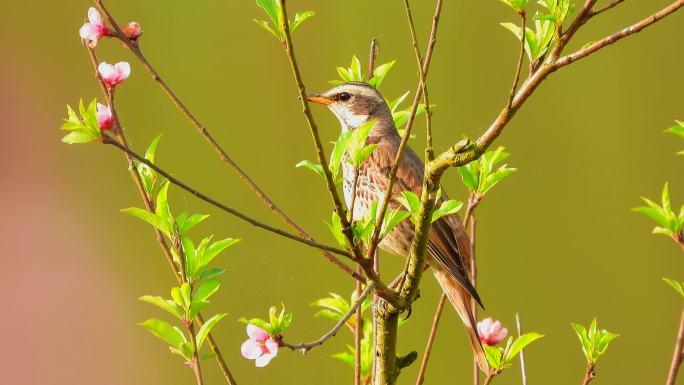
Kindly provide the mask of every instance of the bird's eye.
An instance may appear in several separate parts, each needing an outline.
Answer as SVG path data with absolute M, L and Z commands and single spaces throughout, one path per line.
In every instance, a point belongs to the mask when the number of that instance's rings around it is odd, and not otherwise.
M 340 100 L 344 102 L 348 101 L 351 97 L 351 95 L 350 94 L 346 92 L 343 92 L 338 95 L 339 100 Z

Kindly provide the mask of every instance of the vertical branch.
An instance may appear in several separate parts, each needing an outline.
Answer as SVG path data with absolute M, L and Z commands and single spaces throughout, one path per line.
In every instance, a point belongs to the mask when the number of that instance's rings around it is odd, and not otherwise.
M 522 385 L 527 385 L 527 378 L 525 361 L 524 356 L 524 349 L 519 351 L 521 352 L 519 354 L 521 366 L 521 371 Z M 518 337 L 522 336 L 522 332 L 521 321 L 518 313 L 515 314 Z
M 361 352 L 362 326 L 362 314 L 363 302 L 361 302 L 361 305 L 357 307 L 355 314 L 355 326 L 354 335 L 355 339 L 354 344 L 355 349 L 354 374 L 354 385 L 361 385 Z M 356 298 L 361 298 L 361 282 L 357 281 L 356 284 L 356 288 L 355 292 Z M 359 273 L 363 272 L 359 266 Z
M 187 327 L 190 336 L 191 342 L 194 347 L 193 361 L 191 364 L 195 377 L 197 385 L 203 385 L 203 381 L 200 362 L 198 349 L 197 345 L 194 325 L 192 321 L 190 321 Z
M 517 89 L 524 60 L 525 54 L 525 45 L 526 41 L 525 37 L 526 25 L 526 14 L 524 9 L 522 9 L 518 12 L 521 18 L 521 29 L 522 33 L 520 51 L 516 69 L 514 77 L 513 84 L 510 91 L 507 106 L 507 110 L 511 110 L 512 105 Z
M 377 344 L 375 348 L 376 362 L 376 367 L 374 382 L 375 385 L 394 385 L 399 374 L 399 370 L 397 366 L 396 345 L 399 314 L 397 313 L 391 314 L 385 311 L 379 315 L 377 330 Z
M 590 362 L 588 362 L 586 368 L 585 373 L 583 379 L 582 385 L 587 385 L 596 377 L 595 366 Z
M 474 207 L 471 211 L 470 224 L 471 252 L 470 276 L 471 282 L 474 288 L 477 288 L 477 270 L 476 247 L 476 238 L 477 220 L 474 214 Z M 473 363 L 473 381 L 474 385 L 479 385 L 480 379 L 480 370 L 476 359 L 474 356 Z M 471 311 L 476 322 L 478 318 L 477 316 L 478 308 L 476 302 L 471 300 Z
M 375 65 L 376 59 L 378 55 L 378 51 L 379 47 L 376 38 L 372 38 L 370 47 L 369 56 L 368 78 L 369 80 L 373 78 L 374 76 Z
M 683 310 L 681 317 L 678 333 L 671 364 L 669 371 L 667 380 L 666 385 L 675 385 L 678 374 L 679 369 L 684 359 L 684 312 Z
M 424 381 L 425 374 L 431 353 L 432 348 L 441 317 L 442 312 L 447 298 L 445 294 L 442 293 L 438 302 L 437 308 L 434 316 L 432 325 L 425 350 L 423 356 L 419 370 L 418 376 L 416 381 L 416 385 L 421 385 Z

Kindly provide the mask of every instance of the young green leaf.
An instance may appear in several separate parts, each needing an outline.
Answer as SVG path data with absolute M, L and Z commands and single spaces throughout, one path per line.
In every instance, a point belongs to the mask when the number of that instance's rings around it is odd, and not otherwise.
M 165 322 L 157 319 L 149 319 L 139 324 L 139 325 L 151 332 L 155 336 L 165 341 L 170 345 L 174 347 L 178 347 L 187 342 L 186 336 L 184 334 L 180 329 Z
M 173 301 L 162 298 L 163 297 L 146 295 L 139 298 L 142 301 L 151 304 L 160 308 L 175 316 L 176 318 L 181 319 L 183 318 L 183 310 L 178 304 Z
M 662 279 L 668 284 L 678 293 L 684 298 L 684 282 L 680 282 L 675 280 L 664 278 Z
M 595 318 L 588 329 L 581 325 L 572 323 L 572 326 L 576 333 L 581 343 L 584 354 L 590 364 L 596 364 L 597 361 L 606 351 L 610 342 L 619 336 L 606 330 L 599 330 L 597 327 L 597 322 Z
M 206 301 L 219 290 L 221 284 L 220 280 L 216 279 L 211 279 L 213 280 L 208 280 L 200 284 L 196 291 L 195 295 L 192 297 L 193 302 L 198 301 Z
M 301 23 L 310 18 L 316 15 L 314 11 L 303 11 L 305 12 L 300 12 L 296 13 L 294 19 L 291 24 L 290 29 L 292 33 L 298 28 Z
M 132 208 L 123 209 L 121 212 L 135 217 L 144 221 L 148 223 L 163 233 L 168 237 L 171 238 L 170 228 L 167 225 L 160 217 L 144 209 L 132 207 Z
M 197 350 L 200 350 L 206 338 L 219 321 L 221 321 L 228 313 L 220 313 L 222 314 L 217 314 L 208 319 L 204 323 L 200 328 L 196 336 Z
M 373 76 L 368 82 L 369 84 L 378 89 L 379 89 L 381 85 L 385 78 L 396 62 L 397 61 L 390 61 L 392 62 L 385 63 L 377 67 L 373 71 Z
M 518 354 L 522 350 L 530 344 L 544 336 L 538 333 L 526 333 L 515 339 L 510 346 L 506 348 L 504 360 L 506 363 L 510 363 Z
M 457 200 L 449 200 L 442 203 L 440 207 L 434 210 L 432 217 L 432 222 L 434 222 L 440 218 L 444 216 L 451 215 L 456 213 L 462 209 L 463 203 Z
M 323 168 L 320 164 L 312 162 L 308 160 L 303 160 L 301 161 L 295 165 L 296 168 L 300 168 L 303 167 L 308 169 L 314 172 L 318 175 L 322 177 L 324 177 L 324 172 Z
M 68 118 L 64 120 L 64 123 L 61 127 L 61 129 L 69 132 L 66 136 L 62 138 L 62 142 L 69 144 L 76 144 L 87 143 L 93 141 L 101 141 L 102 137 L 97 120 L 97 102 L 94 98 L 86 108 L 82 99 L 79 102 L 79 107 L 80 119 L 74 110 L 71 106 L 67 105 L 67 114 Z
M 266 13 L 269 17 L 274 26 L 275 26 L 279 32 L 282 29 L 280 21 L 280 16 L 282 12 L 281 6 L 279 0 L 256 0 L 258 6 L 262 8 Z

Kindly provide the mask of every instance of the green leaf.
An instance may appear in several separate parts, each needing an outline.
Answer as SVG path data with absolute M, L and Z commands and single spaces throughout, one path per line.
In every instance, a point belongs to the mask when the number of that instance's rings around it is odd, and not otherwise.
M 342 230 L 342 226 L 340 218 L 336 212 L 333 212 L 332 215 L 331 223 L 326 223 L 328 228 L 334 237 L 340 247 L 347 247 L 347 240 Z
M 168 199 L 168 190 L 171 182 L 166 181 L 162 186 L 160 190 L 157 195 L 156 204 L 155 214 L 160 218 L 163 223 L 163 225 L 166 229 L 166 233 L 168 233 L 170 238 L 172 231 L 174 222 L 174 218 L 171 213 L 169 204 Z
M 185 234 L 191 229 L 205 220 L 210 217 L 208 215 L 196 214 L 189 216 L 185 213 L 181 213 L 176 219 L 177 224 L 181 233 L 181 234 Z
M 397 225 L 412 215 L 410 212 L 402 211 L 398 209 L 395 209 L 387 216 L 383 222 L 382 235 L 383 237 L 390 233 Z
M 401 103 L 407 98 L 410 93 L 410 91 L 408 91 L 404 93 L 404 94 L 397 98 L 387 103 L 393 115 L 395 113 Z
M 208 301 L 193 301 L 188 312 L 188 319 L 193 319 L 210 304 L 209 303 Z
M 62 138 L 62 142 L 69 144 L 80 144 L 87 143 L 100 139 L 88 132 L 84 131 L 75 130 L 70 132 Z
M 244 324 L 250 324 L 258 327 L 270 333 L 269 334 L 270 336 L 271 325 L 265 321 L 261 319 L 257 318 L 247 319 L 244 317 L 240 317 L 238 321 Z
M 514 10 L 517 12 L 518 11 L 522 10 L 528 2 L 528 0 L 501 0 L 501 1 L 509 6 Z
M 282 39 L 279 33 L 272 29 L 270 24 L 266 21 L 255 19 L 253 19 L 254 22 L 261 27 L 270 33 L 275 37 L 280 40 Z
M 377 67 L 373 70 L 373 76 L 368 83 L 374 87 L 379 89 L 382 83 L 389 72 L 395 64 L 396 60 L 383 64 Z
M 506 350 L 505 361 L 507 363 L 511 362 L 517 355 L 520 351 L 533 342 L 545 336 L 538 333 L 526 333 L 515 339 L 515 340 L 510 347 L 511 348 Z
M 199 268 L 206 266 L 214 260 L 221 252 L 241 241 L 241 239 L 237 239 L 227 238 L 213 243 L 205 250 L 199 258 Z
M 405 191 L 401 193 L 401 197 L 398 199 L 401 204 L 409 210 L 412 214 L 417 214 L 420 208 L 420 199 L 417 194 L 416 194 L 411 191 Z
M 167 225 L 159 216 L 148 211 L 140 208 L 132 207 L 133 208 L 122 209 L 121 212 L 135 217 L 144 221 L 151 225 L 162 232 L 168 237 L 171 238 L 170 230 Z
M 199 285 L 198 289 L 193 297 L 193 302 L 198 301 L 205 301 L 217 292 L 221 284 L 220 280 L 216 279 L 211 279 L 213 280 L 208 280 Z
M 329 170 L 335 179 L 338 177 L 339 171 L 341 167 L 341 163 L 345 153 L 349 147 L 349 144 L 352 138 L 353 131 L 343 131 L 340 135 L 335 143 L 332 151 L 330 160 L 329 165 Z
M 189 310 L 189 307 L 192 303 L 192 297 L 191 293 L 192 291 L 192 287 L 187 283 L 183 283 L 180 288 L 180 294 L 183 301 L 184 307 Z
M 293 21 L 290 26 L 290 29 L 292 33 L 298 28 L 301 23 L 310 18 L 316 15 L 314 11 L 303 11 L 305 12 L 300 12 L 296 13 Z
M 434 222 L 440 218 L 444 216 L 451 215 L 456 213 L 463 208 L 463 203 L 457 200 L 449 200 L 442 203 L 440 207 L 433 212 L 432 218 L 432 222 Z
M 173 315 L 178 319 L 182 319 L 183 315 L 183 309 L 177 304 L 173 301 L 162 298 L 163 297 L 146 295 L 139 298 L 142 301 L 153 305 L 158 307 L 163 310 L 164 310 Z
M 139 324 L 139 325 L 150 331 L 153 335 L 165 341 L 170 345 L 174 347 L 178 347 L 187 342 L 186 336 L 184 334 L 180 329 L 165 322 L 157 319 L 149 319 Z
M 202 346 L 206 338 L 217 323 L 223 319 L 228 313 L 220 313 L 222 314 L 217 314 L 206 320 L 197 333 L 196 338 L 197 346 L 197 350 L 201 349 Z
M 668 284 L 678 293 L 684 298 L 684 282 L 680 282 L 675 280 L 664 278 L 662 279 Z
M 278 30 L 282 29 L 280 21 L 280 15 L 282 11 L 279 0 L 256 0 L 258 6 L 262 8 L 267 14 L 271 20 L 274 26 L 278 27 Z
M 217 278 L 226 273 L 226 269 L 215 268 L 211 268 L 201 273 L 200 278 L 199 276 L 198 281 L 213 279 L 213 278 Z
M 503 362 L 502 364 L 503 349 L 498 347 L 494 347 L 484 344 L 482 346 L 484 349 L 487 360 L 489 364 L 493 369 L 497 370 L 501 369 Z
M 312 162 L 308 160 L 303 160 L 296 164 L 295 167 L 298 168 L 304 167 L 314 172 L 318 175 L 322 177 L 325 177 L 324 171 L 322 165 Z
M 352 79 L 355 81 L 363 81 L 363 76 L 360 61 L 356 55 L 353 55 L 351 63 L 349 68 L 352 75 Z

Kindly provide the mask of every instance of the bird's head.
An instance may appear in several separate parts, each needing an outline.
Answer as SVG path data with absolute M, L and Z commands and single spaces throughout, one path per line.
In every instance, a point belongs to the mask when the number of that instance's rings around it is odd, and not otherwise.
M 306 97 L 311 102 L 327 106 L 338 118 L 344 129 L 356 129 L 371 120 L 383 121 L 388 119 L 391 123 L 391 113 L 383 97 L 374 87 L 367 83 L 361 82 L 347 82 L 333 88 L 325 92 L 318 94 L 311 94 Z

